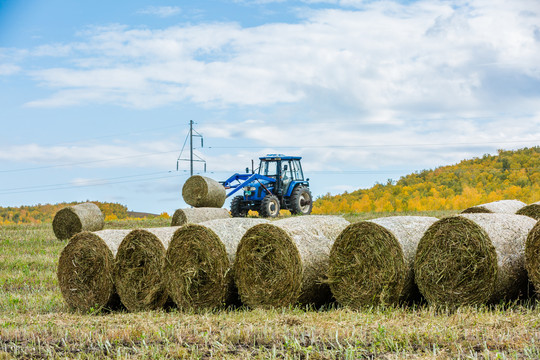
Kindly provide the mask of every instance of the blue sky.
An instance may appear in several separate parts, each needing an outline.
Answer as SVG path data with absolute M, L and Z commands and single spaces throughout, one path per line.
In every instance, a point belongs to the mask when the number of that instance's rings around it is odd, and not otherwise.
M 0 207 L 89 200 L 120 202 L 132 210 L 158 213 L 186 206 L 180 195 L 189 167 L 184 161 L 176 172 L 176 161 L 192 119 L 196 130 L 204 136 L 204 147 L 195 150 L 207 163 L 208 176 L 220 181 L 250 165 L 250 161 L 270 152 L 303 156 L 304 168 L 315 196 L 364 188 L 420 170 L 433 168 L 504 149 L 515 149 L 540 144 L 540 1 L 467 1 L 259 0 L 80 2 L 62 0 L 38 1 L 0 1 Z

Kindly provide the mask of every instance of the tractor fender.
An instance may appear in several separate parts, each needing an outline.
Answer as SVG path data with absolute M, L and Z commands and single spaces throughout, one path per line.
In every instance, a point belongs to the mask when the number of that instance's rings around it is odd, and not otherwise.
M 285 193 L 285 197 L 290 197 L 293 191 L 296 187 L 301 185 L 307 187 L 309 187 L 309 182 L 305 181 L 293 181 L 289 186 L 289 187 L 286 194 Z

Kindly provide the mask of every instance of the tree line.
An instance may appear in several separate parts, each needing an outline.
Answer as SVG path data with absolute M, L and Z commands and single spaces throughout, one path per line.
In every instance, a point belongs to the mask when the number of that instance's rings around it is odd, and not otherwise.
M 433 170 L 422 170 L 402 177 L 396 182 L 389 178 L 385 184 L 379 183 L 368 189 L 360 189 L 353 192 L 333 196 L 328 194 L 317 199 L 314 203 L 313 214 L 367 212 L 392 212 L 438 210 L 459 210 L 480 204 L 505 199 L 517 199 L 527 203 L 540 201 L 540 146 L 512 151 L 499 150 L 497 155 L 486 154 L 482 157 L 462 161 L 458 164 L 440 167 Z
M 64 202 L 63 203 L 51 204 L 39 204 L 30 206 L 12 207 L 0 207 L 0 225 L 4 225 L 28 223 L 35 223 L 33 224 L 52 222 L 56 212 L 65 207 L 78 204 L 81 202 L 72 202 L 68 203 Z M 116 203 L 94 201 L 90 201 L 98 206 L 104 215 L 106 220 L 124 219 L 128 218 L 128 210 L 126 206 Z

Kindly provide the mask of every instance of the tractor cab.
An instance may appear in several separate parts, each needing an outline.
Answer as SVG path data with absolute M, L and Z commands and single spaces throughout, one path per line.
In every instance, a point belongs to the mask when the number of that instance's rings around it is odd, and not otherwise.
M 291 184 L 297 184 L 297 182 L 303 182 L 304 178 L 300 161 L 302 157 L 298 157 L 279 155 L 268 155 L 264 157 L 260 157 L 260 165 L 258 169 L 259 175 L 275 179 L 276 179 L 276 195 L 290 194 L 289 188 Z
M 309 179 L 304 179 L 300 156 L 287 156 L 280 154 L 270 154 L 260 158 L 259 168 L 251 174 L 235 174 L 222 183 L 226 189 L 234 189 L 228 193 L 228 197 L 242 190 L 244 195 L 238 195 L 231 201 L 231 212 L 233 216 L 246 216 L 249 210 L 258 211 L 261 216 L 268 217 L 277 217 L 280 209 L 288 209 L 294 214 L 310 214 L 312 207 L 312 198 L 309 188 Z

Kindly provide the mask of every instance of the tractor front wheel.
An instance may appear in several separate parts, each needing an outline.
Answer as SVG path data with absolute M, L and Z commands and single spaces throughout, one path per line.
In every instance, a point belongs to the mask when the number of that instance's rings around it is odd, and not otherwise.
M 237 196 L 232 199 L 231 204 L 231 213 L 232 217 L 246 217 L 248 212 L 243 206 L 244 197 L 242 196 Z
M 274 218 L 278 216 L 280 211 L 280 206 L 279 199 L 274 195 L 268 194 L 270 195 L 265 196 L 265 197 L 262 201 L 259 213 L 261 217 L 269 217 Z
M 311 193 L 309 189 L 303 186 L 297 186 L 293 191 L 290 196 L 291 210 L 291 214 L 308 215 L 311 213 L 313 205 L 312 201 L 312 197 Z

